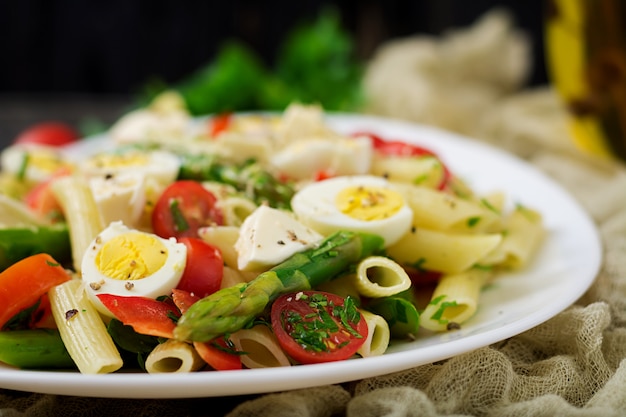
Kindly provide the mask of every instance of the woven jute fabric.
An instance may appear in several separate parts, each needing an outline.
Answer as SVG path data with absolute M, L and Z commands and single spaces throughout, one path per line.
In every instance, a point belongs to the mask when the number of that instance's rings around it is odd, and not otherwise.
M 589 290 L 569 308 L 536 327 L 508 339 L 435 363 L 351 383 L 249 397 L 224 399 L 208 398 L 182 400 L 122 400 L 69 397 L 1 391 L 0 396 L 0 416 L 72 416 L 131 415 L 138 416 L 173 415 L 227 415 L 231 417 L 266 416 L 326 417 L 344 415 L 352 417 L 516 416 L 626 416 L 626 246 L 626 167 L 620 162 L 601 160 L 582 153 L 574 146 L 563 105 L 550 86 L 530 90 L 521 88 L 529 67 L 528 40 L 514 28 L 514 24 L 505 12 L 494 11 L 469 28 L 452 32 L 438 38 L 416 36 L 383 45 L 369 64 L 363 81 L 368 101 L 364 112 L 439 126 L 506 150 L 525 160 L 554 179 L 578 201 L 597 225 L 603 248 L 602 267 Z

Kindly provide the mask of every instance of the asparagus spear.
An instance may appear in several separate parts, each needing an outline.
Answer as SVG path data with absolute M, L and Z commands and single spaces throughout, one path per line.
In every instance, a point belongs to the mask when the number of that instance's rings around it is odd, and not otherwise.
M 260 315 L 269 303 L 283 293 L 308 290 L 334 277 L 362 258 L 382 250 L 384 241 L 380 236 L 371 234 L 345 231 L 340 231 L 326 238 L 319 247 L 295 254 L 270 270 L 262 273 L 249 283 L 223 289 L 193 304 L 179 320 L 173 336 L 179 340 L 208 341 L 220 335 L 237 331 Z
M 203 181 L 215 181 L 230 185 L 258 204 L 266 203 L 275 208 L 290 209 L 290 201 L 295 192 L 292 186 L 279 180 L 266 170 L 258 163 L 252 160 L 239 164 L 226 164 L 218 161 L 214 156 L 200 155 L 182 155 L 183 162 L 179 174 L 179 179 L 191 179 Z

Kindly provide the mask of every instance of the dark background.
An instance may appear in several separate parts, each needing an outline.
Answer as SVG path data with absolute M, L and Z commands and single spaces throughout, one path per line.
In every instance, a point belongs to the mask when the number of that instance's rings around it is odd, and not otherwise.
M 15 1 L 3 0 L 0 7 L 0 92 L 54 92 L 131 93 L 151 75 L 158 75 L 169 81 L 175 81 L 210 61 L 220 43 L 229 38 L 239 38 L 255 49 L 267 62 L 271 62 L 277 45 L 297 22 L 315 17 L 326 2 L 306 0 L 278 1 L 227 0 L 218 2 L 193 0 L 125 0 L 37 0 Z M 335 1 L 345 29 L 354 35 L 358 57 L 367 58 L 379 43 L 387 39 L 421 33 L 437 34 L 451 27 L 469 25 L 487 10 L 499 5 L 506 7 L 513 12 L 518 25 L 532 32 L 537 58 L 542 59 L 541 31 L 543 2 L 536 0 L 514 1 L 460 0 L 384 1 Z M 532 82 L 543 82 L 542 61 L 538 63 Z
M 169 83 L 176 82 L 212 60 L 219 46 L 226 40 L 236 38 L 247 44 L 270 66 L 276 53 L 276 47 L 290 30 L 299 22 L 313 20 L 325 6 L 332 4 L 340 14 L 342 26 L 354 39 L 356 57 L 365 61 L 383 41 L 390 39 L 418 34 L 440 34 L 451 28 L 468 26 L 487 11 L 499 6 L 508 9 L 513 15 L 517 26 L 531 35 L 535 65 L 528 84 L 546 83 L 542 45 L 543 0 L 507 1 L 467 0 L 376 0 L 329 2 L 306 0 L 278 1 L 228 0 L 222 1 L 178 0 L 28 0 L 20 1 L 0 0 L 0 144 L 5 143 L 22 127 L 41 118 L 54 118 L 74 122 L 92 114 L 109 122 L 128 108 L 129 98 L 137 94 L 149 79 L 157 77 Z

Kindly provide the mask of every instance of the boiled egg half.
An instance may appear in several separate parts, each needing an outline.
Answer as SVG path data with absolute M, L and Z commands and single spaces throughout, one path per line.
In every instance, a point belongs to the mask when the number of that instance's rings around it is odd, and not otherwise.
M 81 269 L 87 295 L 92 302 L 103 315 L 113 317 L 112 313 L 101 303 L 97 296 L 99 294 L 111 294 L 123 296 L 142 296 L 154 298 L 164 295 L 169 295 L 171 290 L 178 285 L 186 265 L 186 245 L 177 242 L 174 238 L 164 239 L 152 234 L 128 228 L 121 222 L 113 222 L 92 241 L 82 260 Z
M 153 179 L 162 184 L 167 185 L 172 182 L 177 178 L 181 163 L 180 158 L 174 154 L 163 150 L 152 150 L 152 151 L 133 149 L 128 149 L 123 151 L 105 152 L 96 154 L 91 156 L 83 161 L 80 166 L 81 172 L 90 177 L 132 172 L 143 174 L 147 180 Z
M 402 194 L 389 182 L 381 177 L 365 175 L 335 177 L 322 181 L 309 184 L 296 193 L 291 202 L 292 208 L 298 219 L 309 227 L 323 235 L 328 235 L 339 230 L 366 232 L 379 235 L 384 238 L 386 247 L 395 243 L 411 228 L 413 213 Z

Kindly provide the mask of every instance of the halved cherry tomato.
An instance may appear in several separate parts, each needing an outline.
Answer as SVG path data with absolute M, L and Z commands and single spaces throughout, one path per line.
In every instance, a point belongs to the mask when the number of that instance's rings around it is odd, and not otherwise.
M 161 301 L 146 297 L 138 296 L 120 296 L 112 294 L 98 294 L 97 296 L 104 306 L 120 321 L 124 324 L 132 327 L 137 333 L 154 336 L 169 338 L 173 338 L 173 331 L 176 325 L 174 319 L 181 315 L 175 305 L 170 301 Z
M 212 137 L 216 137 L 220 133 L 228 129 L 231 123 L 232 113 L 228 112 L 218 114 L 211 118 L 209 122 L 209 132 Z
M 76 142 L 79 138 L 78 132 L 68 124 L 60 122 L 51 121 L 49 122 L 43 122 L 35 124 L 23 131 L 15 138 L 14 143 L 19 144 L 24 144 L 29 143 L 56 146 L 62 146 Z
M 198 237 L 198 228 L 214 224 L 223 225 L 223 215 L 221 211 L 216 205 L 217 198 L 198 182 L 191 180 L 181 180 L 173 183 L 167 187 L 156 202 L 152 215 L 152 226 L 155 233 L 163 238 L 174 237 L 178 238 L 185 237 Z
M 369 136 L 372 140 L 373 146 L 375 150 L 385 155 L 402 156 L 436 156 L 434 152 L 418 145 L 411 144 L 401 141 L 384 139 L 377 135 L 372 133 L 362 132 L 353 134 L 353 136 Z
M 412 157 L 431 156 L 439 159 L 443 168 L 444 173 L 443 178 L 438 188 L 439 190 L 443 190 L 448 184 L 451 177 L 451 173 L 448 168 L 433 151 L 427 148 L 417 145 L 395 140 L 386 140 L 375 134 L 366 132 L 358 132 L 351 135 L 354 136 L 369 136 L 372 140 L 374 150 L 384 155 L 395 156 L 403 156 Z
M 187 246 L 187 262 L 182 276 L 177 288 L 190 292 L 202 298 L 212 294 L 220 288 L 223 276 L 223 260 L 221 252 L 218 248 L 198 238 L 183 237 L 177 240 Z
M 52 191 L 51 186 L 52 182 L 57 178 L 71 174 L 71 169 L 67 167 L 63 167 L 58 170 L 48 179 L 34 186 L 24 197 L 24 201 L 33 211 L 54 222 L 61 220 L 63 217 L 63 212 L 60 204 Z
M 234 347 L 229 345 L 224 337 L 220 337 L 208 342 L 193 342 L 193 345 L 200 357 L 211 367 L 216 370 L 227 370 L 242 369 L 242 364 L 240 355 L 234 351 Z M 183 315 L 191 305 L 201 298 L 186 291 L 179 289 L 172 289 L 172 299 Z
M 304 291 L 304 292 L 284 294 L 275 300 L 271 309 L 271 324 L 280 345 L 287 354 L 300 363 L 305 364 L 336 361 L 351 358 L 364 343 L 368 333 L 367 323 L 361 316 L 351 298 L 343 298 L 335 294 L 318 291 Z

